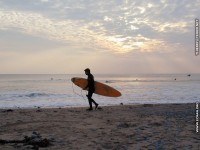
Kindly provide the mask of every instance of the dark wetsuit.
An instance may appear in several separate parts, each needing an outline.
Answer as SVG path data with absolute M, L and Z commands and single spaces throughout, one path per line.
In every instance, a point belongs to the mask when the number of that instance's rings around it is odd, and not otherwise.
M 86 87 L 87 89 L 88 87 L 88 95 L 87 95 L 90 107 L 91 109 L 92 107 L 92 101 L 96 106 L 97 104 L 92 98 L 92 96 L 95 91 L 95 83 L 94 78 L 92 74 L 88 74 L 88 80 L 87 78 L 88 83 Z

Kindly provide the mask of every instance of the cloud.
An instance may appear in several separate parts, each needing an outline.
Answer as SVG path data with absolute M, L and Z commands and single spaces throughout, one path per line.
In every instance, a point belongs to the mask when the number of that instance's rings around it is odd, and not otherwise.
M 15 28 L 19 31 L 31 35 L 64 42 L 64 43 L 76 46 L 78 45 L 84 49 L 93 49 L 97 51 L 109 51 L 119 53 L 125 53 L 137 51 L 145 52 L 164 51 L 173 51 L 182 48 L 180 44 L 184 45 L 184 41 L 187 41 L 188 34 L 192 32 L 191 24 L 193 23 L 194 14 L 200 13 L 197 4 L 184 1 L 175 1 L 174 3 L 170 3 L 167 1 L 150 1 L 147 3 L 144 1 L 116 0 L 108 1 L 104 0 L 100 1 L 96 1 L 88 0 L 87 2 L 79 0 L 75 1 L 69 0 L 70 1 L 58 0 L 53 1 L 47 0 L 38 0 L 33 2 L 21 3 L 11 0 L 3 1 L 3 6 L 0 12 L 0 19 L 1 23 L 0 28 L 3 30 L 13 28 Z M 183 40 L 177 41 L 175 40 L 180 37 Z
M 18 1 L 14 0 L 0 0 L 0 63 L 1 73 L 65 73 L 65 70 L 71 72 L 79 72 L 83 68 L 90 67 L 100 73 L 117 73 L 121 72 L 126 73 L 152 73 L 187 72 L 187 71 L 196 72 L 199 62 L 198 56 L 194 58 L 194 36 L 194 18 L 200 18 L 200 5 L 199 0 L 187 1 L 174 0 L 173 3 L 165 0 L 150 0 L 147 2 L 143 0 L 86 0 L 36 0 L 32 1 L 22 0 Z
M 61 41 L 65 43 L 69 43 L 73 45 L 77 45 L 81 46 L 86 47 L 85 45 L 87 45 L 91 48 L 92 47 L 98 47 L 96 48 L 120 52 L 126 52 L 127 48 L 125 46 L 121 48 L 121 43 L 116 40 L 112 40 L 118 38 L 110 38 L 110 36 L 105 35 L 106 33 L 105 29 L 102 26 L 102 24 L 93 22 L 88 24 L 83 23 L 85 22 L 71 20 L 59 21 L 54 19 L 50 19 L 45 17 L 42 15 L 35 13 L 31 13 L 16 11 L 9 11 L 1 10 L 0 13 L 0 19 L 1 23 L 0 28 L 4 30 L 7 28 L 8 29 L 15 29 L 23 33 L 30 34 L 30 35 L 42 37 L 47 38 L 51 40 L 56 40 Z M 91 30 L 89 30 L 93 27 L 94 28 L 99 28 L 99 31 Z M 125 51 L 122 50 L 124 49 Z
M 82 45 L 86 45 L 93 41 L 98 39 L 99 38 L 95 36 L 99 36 L 93 32 L 89 30 L 83 25 L 80 22 L 68 20 L 62 21 L 57 20 L 48 18 L 36 13 L 30 13 L 19 11 L 11 11 L 1 10 L 0 13 L 0 23 L 1 21 L 0 29 L 10 29 L 14 28 L 19 31 L 28 34 L 41 37 L 44 37 L 49 39 L 61 41 L 65 43 L 70 43 L 78 45 L 78 44 Z
M 41 2 L 48 2 L 50 0 L 41 0 Z

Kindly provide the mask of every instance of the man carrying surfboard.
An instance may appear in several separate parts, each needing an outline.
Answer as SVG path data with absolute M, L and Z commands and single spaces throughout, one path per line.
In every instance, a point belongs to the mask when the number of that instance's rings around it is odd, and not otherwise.
M 84 90 L 88 89 L 88 95 L 86 95 L 88 98 L 88 100 L 90 108 L 86 110 L 93 110 L 92 105 L 93 102 L 95 105 L 95 109 L 97 109 L 98 105 L 92 98 L 92 96 L 95 91 L 95 85 L 94 76 L 90 73 L 90 69 L 88 68 L 84 70 L 86 75 L 88 76 L 87 81 L 87 86 L 84 88 L 82 89 Z

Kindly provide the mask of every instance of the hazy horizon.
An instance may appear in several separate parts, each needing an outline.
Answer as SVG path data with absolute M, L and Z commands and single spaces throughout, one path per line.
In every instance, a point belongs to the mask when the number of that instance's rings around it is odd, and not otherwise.
M 117 75 L 116 76 L 120 75 L 129 76 L 144 75 L 148 75 L 146 76 L 151 75 L 185 75 L 185 76 L 189 75 L 193 76 L 191 75 L 200 75 L 200 73 L 135 73 L 127 74 L 129 73 L 120 74 L 114 73 L 116 74 L 110 73 L 98 73 L 92 72 L 93 75 L 115 75 L 113 76 Z M 55 73 L 57 74 L 53 73 L 36 73 L 28 74 L 30 73 L 25 73 L 15 74 L 17 73 L 6 74 L 0 73 L 0 75 L 81 75 L 86 76 L 85 73 L 72 73 L 68 74 L 62 73 Z
M 159 1 L 157 0 L 146 1 L 142 0 L 116 0 L 106 1 L 90 0 L 86 1 L 78 0 L 75 1 L 71 0 L 36 0 L 32 1 L 22 0 L 18 1 L 12 0 L 0 1 L 0 64 L 0 74 L 84 74 L 84 68 L 90 68 L 94 74 L 196 74 L 200 73 L 200 56 L 195 56 L 194 51 L 194 24 L 195 18 L 200 18 L 200 4 L 198 0 L 186 1 L 175 0 L 172 2 L 164 0 Z

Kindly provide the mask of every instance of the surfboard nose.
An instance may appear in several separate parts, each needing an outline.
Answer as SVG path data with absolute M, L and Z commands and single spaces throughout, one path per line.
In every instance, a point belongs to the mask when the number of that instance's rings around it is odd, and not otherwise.
M 74 82 L 75 82 L 75 78 L 71 78 L 71 81 Z

